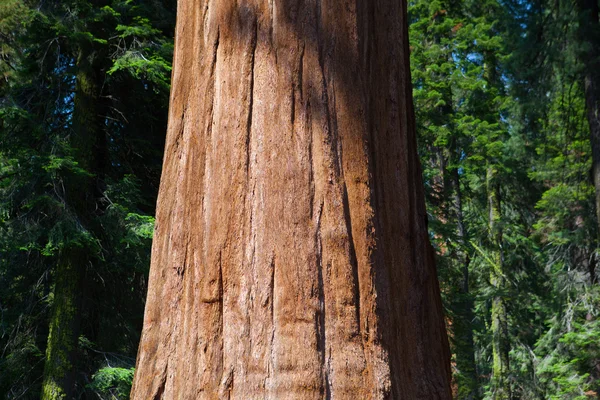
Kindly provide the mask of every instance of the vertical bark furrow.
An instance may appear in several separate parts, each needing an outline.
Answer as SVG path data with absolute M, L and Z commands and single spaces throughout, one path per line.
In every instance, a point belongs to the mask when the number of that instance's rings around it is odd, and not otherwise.
M 318 297 L 319 301 L 316 317 L 317 350 L 319 357 L 321 373 L 322 388 L 321 390 L 322 394 L 326 394 L 326 398 L 330 398 L 329 375 L 328 365 L 326 365 L 327 333 L 325 323 L 326 314 L 325 313 L 325 287 L 324 279 L 321 230 L 321 221 L 324 203 L 321 201 L 316 213 L 315 232 L 315 239 L 314 237 L 316 253 Z
M 166 366 L 164 371 L 162 372 L 164 373 L 159 376 L 157 376 L 157 380 L 158 384 L 151 397 L 154 400 L 161 400 L 165 389 L 166 379 L 166 371 L 168 367 L 169 366 Z
M 251 42 L 251 55 L 250 67 L 249 80 L 250 80 L 248 92 L 249 92 L 248 111 L 246 130 L 246 171 L 249 176 L 250 172 L 250 164 L 251 144 L 252 122 L 253 107 L 254 97 L 254 80 L 255 57 L 257 45 L 258 27 L 258 21 L 254 20 L 255 28 L 254 35 Z

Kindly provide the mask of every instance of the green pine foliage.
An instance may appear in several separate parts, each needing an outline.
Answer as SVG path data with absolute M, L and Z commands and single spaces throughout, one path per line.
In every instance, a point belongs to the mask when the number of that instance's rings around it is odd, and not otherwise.
M 140 333 L 152 234 L 154 205 L 157 191 L 166 123 L 173 40 L 175 3 L 171 1 L 49 1 L 10 0 L 0 3 L 0 122 L 0 398 L 39 398 L 45 370 L 63 368 L 74 377 L 72 396 L 79 398 L 103 392 L 103 398 L 126 398 L 126 382 L 132 378 L 128 368 L 133 367 Z M 49 329 L 60 329 L 61 320 L 55 310 L 66 301 L 62 292 L 59 304 L 55 286 L 64 280 L 60 259 L 75 252 L 83 262 L 73 267 L 83 276 L 82 284 L 75 286 L 77 306 L 72 309 L 79 326 L 74 359 L 50 366 L 45 359 L 57 339 L 48 339 Z M 94 120 L 99 121 L 99 130 L 95 137 L 85 137 L 75 121 L 81 115 L 84 88 L 97 88 Z M 80 146 L 86 141 L 92 144 L 89 152 Z M 85 193 L 85 206 L 80 200 Z
M 121 400 L 128 400 L 134 373 L 134 368 L 125 368 L 105 367 L 97 371 L 92 377 L 92 383 L 87 386 L 93 391 L 99 399 Z
M 438 266 L 453 353 L 454 389 L 456 399 L 589 399 L 598 397 L 600 377 L 598 345 L 596 258 L 598 237 L 591 167 L 591 146 L 584 99 L 582 55 L 586 45 L 579 34 L 581 15 L 576 3 L 542 1 L 414 1 L 409 3 L 412 72 L 420 154 L 423 165 L 431 233 L 438 255 Z

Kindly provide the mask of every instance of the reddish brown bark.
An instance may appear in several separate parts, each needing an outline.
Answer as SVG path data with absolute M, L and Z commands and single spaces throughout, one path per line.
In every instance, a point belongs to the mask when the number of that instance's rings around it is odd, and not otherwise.
M 420 170 L 416 152 L 408 58 L 406 3 L 397 1 L 283 0 L 179 0 L 169 127 L 161 187 L 144 327 L 131 399 L 261 398 L 450 399 L 449 353 L 432 251 L 428 240 Z

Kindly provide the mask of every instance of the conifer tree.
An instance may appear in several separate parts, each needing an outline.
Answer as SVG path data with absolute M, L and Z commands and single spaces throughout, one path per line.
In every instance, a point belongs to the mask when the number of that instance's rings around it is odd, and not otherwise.
M 2 5 L 3 64 L 4 78 L 2 90 L 0 144 L 0 236 L 3 321 L 0 391 L 10 397 L 28 393 L 50 399 L 78 397 L 97 389 L 91 375 L 107 364 L 130 369 L 139 336 L 144 287 L 152 225 L 152 211 L 160 165 L 161 134 L 166 122 L 166 100 L 171 46 L 159 26 L 168 34 L 171 27 L 163 21 L 153 24 L 150 19 L 168 15 L 168 9 L 158 2 L 134 4 L 130 2 L 55 2 L 13 1 Z M 135 101 L 151 108 L 144 111 Z

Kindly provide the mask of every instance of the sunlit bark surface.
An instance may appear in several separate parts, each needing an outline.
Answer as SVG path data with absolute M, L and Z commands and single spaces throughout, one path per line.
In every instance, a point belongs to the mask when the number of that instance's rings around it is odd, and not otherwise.
M 449 354 L 432 251 L 428 239 L 420 170 L 416 150 L 408 58 L 406 5 L 403 1 L 279 0 L 179 0 L 179 4 L 169 125 L 144 325 L 132 396 L 133 400 L 226 398 L 245 399 L 449 399 Z

